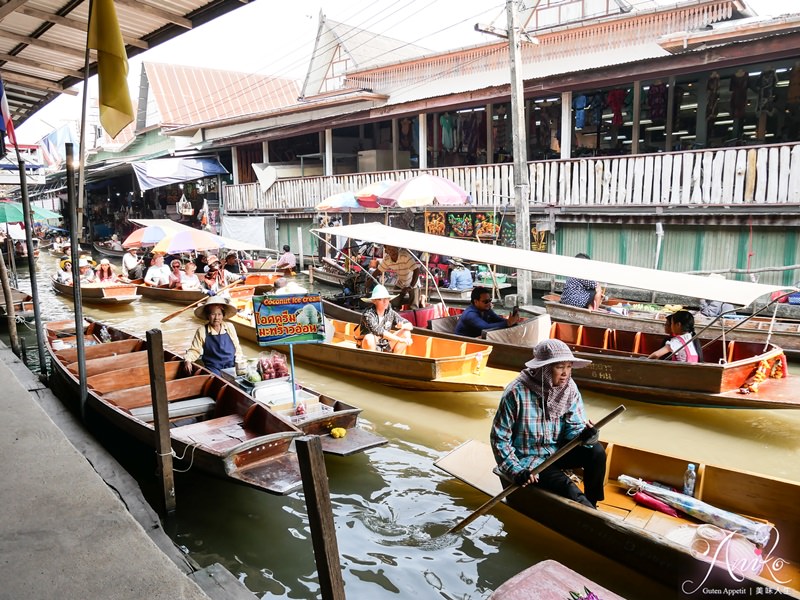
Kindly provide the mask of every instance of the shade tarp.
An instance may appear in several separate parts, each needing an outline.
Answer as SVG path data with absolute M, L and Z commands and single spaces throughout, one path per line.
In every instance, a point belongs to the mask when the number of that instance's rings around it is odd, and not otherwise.
M 778 291 L 794 289 L 790 286 L 776 286 L 687 274 L 537 252 L 403 230 L 376 223 L 359 224 L 315 229 L 315 233 L 343 236 L 353 239 L 405 248 L 416 251 L 434 253 L 481 263 L 493 264 L 521 270 L 599 281 L 608 284 L 699 298 L 712 299 L 739 305 L 748 305 L 760 297 Z
M 130 221 L 144 227 L 153 226 L 157 226 L 172 233 L 177 233 L 181 231 L 197 231 L 196 229 L 177 222 L 170 219 L 130 219 Z M 224 242 L 223 247 L 232 250 L 245 250 L 245 251 L 262 249 L 263 247 L 228 237 L 220 236 Z
M 265 221 L 263 217 L 247 216 L 249 217 L 237 217 L 228 215 L 222 220 L 220 234 L 221 236 L 251 244 L 260 249 L 267 248 L 266 243 Z
M 144 191 L 172 184 L 200 179 L 205 177 L 228 174 L 227 170 L 221 164 L 217 158 L 209 157 L 201 157 L 197 158 L 164 158 L 145 161 L 133 162 L 132 166 L 137 178 L 140 188 Z

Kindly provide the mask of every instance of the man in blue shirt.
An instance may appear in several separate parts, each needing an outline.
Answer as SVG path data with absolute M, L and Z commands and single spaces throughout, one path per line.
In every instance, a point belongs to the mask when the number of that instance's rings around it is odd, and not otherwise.
M 474 287 L 471 293 L 471 304 L 461 315 L 455 327 L 455 334 L 471 337 L 480 337 L 482 331 L 499 329 L 513 326 L 518 323 L 520 318 L 516 311 L 510 315 L 507 319 L 500 316 L 491 309 L 492 301 L 491 291 L 484 287 Z

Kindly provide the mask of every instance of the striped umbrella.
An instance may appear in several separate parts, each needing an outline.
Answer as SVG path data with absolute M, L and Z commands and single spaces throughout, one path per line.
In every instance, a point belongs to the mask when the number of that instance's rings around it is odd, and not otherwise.
M 133 232 L 122 242 L 122 246 L 126 248 L 136 248 L 154 245 L 168 235 L 168 232 L 162 228 L 157 226 L 149 226 L 138 229 Z
M 153 252 L 159 252 L 165 254 L 174 254 L 195 251 L 201 251 L 221 248 L 224 244 L 224 239 L 216 235 L 205 231 L 192 229 L 178 232 L 167 236 L 161 239 L 153 248 Z
M 427 174 L 423 174 L 396 184 L 381 194 L 378 199 L 378 204 L 385 206 L 406 208 L 436 205 L 466 205 L 469 200 L 469 194 L 458 185 L 446 178 Z

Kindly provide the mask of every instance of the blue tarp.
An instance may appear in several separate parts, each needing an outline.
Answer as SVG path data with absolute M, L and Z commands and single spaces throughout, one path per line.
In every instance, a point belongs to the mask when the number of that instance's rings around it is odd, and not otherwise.
M 227 170 L 222 166 L 217 158 L 209 157 L 199 158 L 174 158 L 156 159 L 147 161 L 133 162 L 132 165 L 141 189 L 144 191 L 172 184 L 195 180 L 211 176 L 228 174 Z

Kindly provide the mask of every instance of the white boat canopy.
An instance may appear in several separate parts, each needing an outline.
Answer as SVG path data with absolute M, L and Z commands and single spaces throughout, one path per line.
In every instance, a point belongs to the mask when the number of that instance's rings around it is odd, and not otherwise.
M 498 265 L 515 269 L 599 281 L 603 283 L 693 297 L 717 300 L 739 305 L 748 305 L 758 298 L 772 292 L 796 289 L 790 286 L 784 287 L 701 276 L 564 256 L 493 245 L 489 244 L 398 229 L 377 223 L 365 223 L 315 229 L 316 234 L 342 236 L 352 239 L 394 246 L 482 263 Z
M 130 219 L 130 221 L 144 227 L 151 226 L 156 226 L 160 227 L 165 231 L 173 233 L 177 233 L 186 230 L 198 231 L 196 229 L 169 219 Z M 218 236 L 224 240 L 224 248 L 230 250 L 244 251 L 251 250 L 258 250 L 262 248 L 249 243 L 223 236 Z

